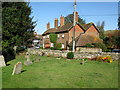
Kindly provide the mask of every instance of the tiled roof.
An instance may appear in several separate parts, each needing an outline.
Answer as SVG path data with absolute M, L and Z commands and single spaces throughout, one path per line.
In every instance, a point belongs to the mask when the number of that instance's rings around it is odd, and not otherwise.
M 94 35 L 86 34 L 82 34 L 82 35 L 78 37 L 80 38 L 76 40 L 79 40 L 76 42 L 76 46 L 84 46 L 88 43 L 95 43 L 102 42 L 102 40 L 98 37 Z
M 89 24 L 81 24 L 81 25 L 85 31 L 93 24 L 91 23 L 87 23 Z
M 56 28 L 51 28 L 44 32 L 43 35 L 51 33 L 56 33 L 60 32 L 69 31 L 71 27 L 72 28 L 73 27 L 73 23 L 68 23 L 63 26 L 61 28 L 60 26 Z M 81 28 L 85 31 L 92 25 L 96 26 L 92 23 L 85 24 L 81 24 L 77 23 L 80 27 L 81 25 Z M 99 33 L 99 30 L 95 27 L 98 31 Z
M 51 28 L 44 32 L 43 35 L 45 34 L 54 33 L 66 31 L 68 31 L 70 27 L 72 27 L 73 24 L 72 23 L 68 23 L 68 24 L 63 25 L 65 26 L 60 27 L 60 26 L 56 28 Z

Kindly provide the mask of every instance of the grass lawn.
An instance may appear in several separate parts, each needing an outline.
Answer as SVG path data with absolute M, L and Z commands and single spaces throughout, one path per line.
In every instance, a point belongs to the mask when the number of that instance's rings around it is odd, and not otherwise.
M 10 65 L 2 68 L 2 87 L 5 88 L 118 88 L 118 61 L 113 61 L 112 63 L 108 63 L 95 61 L 89 61 L 84 64 L 85 65 L 80 65 L 80 60 L 70 60 L 62 58 L 62 59 L 53 58 L 53 57 L 40 56 L 38 57 L 42 60 L 41 61 L 37 63 L 33 63 L 33 64 L 29 66 L 24 66 L 23 64 L 23 71 L 21 74 L 13 75 L 12 77 L 12 73 L 14 65 L 19 61 L 23 62 L 26 60 L 24 56 L 25 55 L 20 55 L 16 57 L 17 58 L 7 63 Z M 33 60 L 37 57 L 34 55 L 33 55 L 30 57 L 32 61 Z

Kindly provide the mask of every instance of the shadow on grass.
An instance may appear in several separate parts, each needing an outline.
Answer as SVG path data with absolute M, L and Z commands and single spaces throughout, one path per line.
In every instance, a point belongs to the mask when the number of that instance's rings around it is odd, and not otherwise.
M 23 73 L 27 70 L 22 70 L 21 73 Z
M 9 66 L 11 64 L 6 64 L 6 66 Z

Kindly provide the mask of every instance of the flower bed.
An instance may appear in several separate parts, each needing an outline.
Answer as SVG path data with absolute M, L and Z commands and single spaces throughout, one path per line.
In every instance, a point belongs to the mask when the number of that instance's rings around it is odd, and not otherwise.
M 112 56 L 106 56 L 104 57 L 100 56 L 96 56 L 98 57 L 88 58 L 83 58 L 80 60 L 85 61 L 94 61 L 105 62 L 112 63 L 113 61 L 111 57 Z

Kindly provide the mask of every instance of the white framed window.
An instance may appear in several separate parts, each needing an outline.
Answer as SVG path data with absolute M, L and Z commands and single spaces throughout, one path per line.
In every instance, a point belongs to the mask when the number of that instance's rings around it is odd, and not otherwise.
M 60 36 L 58 33 L 57 37 L 59 38 Z
M 62 48 L 64 48 L 64 44 L 62 44 Z
M 55 44 L 51 43 L 51 47 L 54 47 L 54 45 Z
M 45 36 L 42 37 L 45 38 Z
M 62 34 L 62 38 L 64 38 L 64 34 Z
M 49 38 L 49 35 L 47 35 L 47 38 Z

